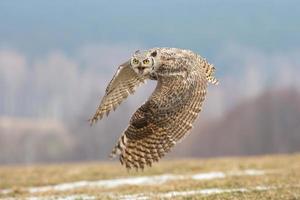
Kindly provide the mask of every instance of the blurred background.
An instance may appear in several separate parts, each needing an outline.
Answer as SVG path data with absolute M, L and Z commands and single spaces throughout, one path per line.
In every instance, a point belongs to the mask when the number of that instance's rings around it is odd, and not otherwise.
M 155 81 L 149 81 L 147 85 L 141 87 L 120 106 L 118 110 L 92 127 L 86 122 L 94 113 L 109 81 L 120 64 L 128 59 L 135 50 L 156 47 L 175 47 L 193 50 L 204 57 L 217 68 L 216 76 L 220 81 L 220 86 L 210 86 L 204 108 L 190 134 L 166 157 L 207 157 L 300 152 L 300 2 L 296 0 L 283 1 L 277 0 L 255 0 L 237 1 L 206 0 L 122 1 L 87 0 L 60 1 L 32 0 L 23 1 L 4 0 L 0 2 L 0 164 L 30 164 L 34 163 L 103 160 L 108 161 L 108 155 L 119 136 L 126 127 L 132 113 L 148 98 L 155 86 Z

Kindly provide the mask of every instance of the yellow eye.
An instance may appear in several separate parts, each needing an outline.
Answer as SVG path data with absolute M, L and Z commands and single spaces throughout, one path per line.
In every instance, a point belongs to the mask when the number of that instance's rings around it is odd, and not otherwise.
M 145 60 L 143 60 L 143 64 L 149 64 L 151 62 L 147 59 Z
M 133 64 L 138 64 L 140 62 L 136 59 L 133 59 L 132 63 L 133 61 Z

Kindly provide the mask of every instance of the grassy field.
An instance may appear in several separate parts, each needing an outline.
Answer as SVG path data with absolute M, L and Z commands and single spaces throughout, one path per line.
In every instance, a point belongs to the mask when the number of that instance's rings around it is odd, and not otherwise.
M 117 163 L 83 163 L 54 165 L 24 166 L 10 166 L 0 167 L 0 198 L 25 199 L 31 197 L 38 197 L 35 199 L 54 199 L 59 197 L 63 199 L 69 197 L 68 199 L 168 199 L 272 199 L 300 199 L 300 154 L 295 154 L 291 155 L 283 155 L 241 158 L 229 158 L 194 160 L 170 160 L 161 162 L 156 164 L 151 168 L 137 172 L 133 170 L 129 172 Z M 149 183 L 138 183 L 134 185 L 126 184 L 122 184 L 106 187 L 101 180 L 123 180 L 125 179 L 129 181 L 138 179 L 129 179 L 127 178 L 142 177 L 153 181 Z M 161 176 L 167 174 L 173 178 L 165 181 L 161 181 Z M 69 182 L 68 186 L 62 185 L 55 187 L 47 187 Z M 160 182 L 152 178 L 153 175 L 160 180 Z M 193 179 L 195 174 L 198 174 L 198 179 Z M 256 172 L 253 174 L 247 174 L 247 172 Z M 86 181 L 92 185 L 85 185 Z M 100 180 L 101 186 L 97 185 Z

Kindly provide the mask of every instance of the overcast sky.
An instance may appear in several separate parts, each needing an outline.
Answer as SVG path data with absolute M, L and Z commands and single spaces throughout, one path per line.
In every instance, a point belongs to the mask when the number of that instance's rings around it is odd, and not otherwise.
M 300 46 L 300 1 L 258 0 L 245 1 L 231 0 L 225 2 L 220 0 L 204 1 L 193 0 L 189 1 L 172 0 L 156 1 L 113 1 L 85 0 L 63 1 L 57 0 L 49 1 L 37 0 L 17 1 L 0 1 L 0 87 L 1 91 L 0 114 L 5 115 L 34 117 L 67 118 L 76 113 L 80 113 L 87 102 L 92 103 L 96 107 L 106 85 L 112 76 L 117 66 L 125 60 L 137 49 L 159 46 L 168 46 L 192 49 L 208 59 L 217 69 L 217 75 L 221 83 L 219 87 L 211 89 L 207 110 L 218 115 L 228 108 L 228 104 L 234 104 L 243 99 L 255 96 L 268 88 L 299 86 Z M 136 101 L 143 102 L 151 92 L 149 88 L 143 89 L 139 98 L 130 99 L 128 105 L 135 105 Z M 227 95 L 231 90 L 235 91 L 231 96 Z M 90 111 L 85 111 L 88 116 Z
M 132 45 L 139 45 L 147 47 L 160 46 L 174 46 L 196 50 L 211 57 L 219 48 L 232 42 L 268 51 L 283 51 L 298 48 L 300 43 L 300 15 L 299 10 L 300 2 L 296 0 L 283 1 L 279 0 L 247 0 L 243 1 L 229 0 L 225 2 L 220 0 L 187 0 L 141 1 L 137 0 L 127 1 L 83 0 L 66 1 L 54 0 L 50 1 L 42 0 L 29 0 L 25 1 L 5 0 L 0 2 L 0 48 L 14 48 L 24 51 L 29 54 L 38 54 L 57 49 L 73 53 L 79 48 L 92 43 Z

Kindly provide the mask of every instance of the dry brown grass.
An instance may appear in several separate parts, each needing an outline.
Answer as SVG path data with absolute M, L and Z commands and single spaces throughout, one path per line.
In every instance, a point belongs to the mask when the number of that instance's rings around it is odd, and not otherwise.
M 171 191 L 176 191 L 197 190 L 211 188 L 221 188 L 225 189 L 236 188 L 254 188 L 257 186 L 273 186 L 279 188 L 265 191 L 260 191 L 225 193 L 206 196 L 195 196 L 177 197 L 177 199 L 278 199 L 300 199 L 300 154 L 284 155 L 240 158 L 229 158 L 198 160 L 170 160 L 161 162 L 142 172 L 131 171 L 129 172 L 117 163 L 86 163 L 51 165 L 42 165 L 25 167 L 19 166 L 12 166 L 0 167 L 0 189 L 9 189 L 13 188 L 14 192 L 8 195 L 0 194 L 3 197 L 13 196 L 18 198 L 32 195 L 22 189 L 22 188 L 57 184 L 61 183 L 85 180 L 91 181 L 96 180 L 135 176 L 156 175 L 167 173 L 178 174 L 191 174 L 215 171 L 224 171 L 222 172 L 250 169 L 260 169 L 268 171 L 267 175 L 259 176 L 231 176 L 224 179 L 202 180 L 203 181 L 190 180 L 170 181 L 165 184 L 160 185 L 140 186 L 123 186 L 115 188 L 82 188 L 63 192 L 53 191 L 37 194 L 33 196 L 51 196 L 55 195 L 59 196 L 79 194 L 85 194 L 97 196 L 101 199 L 109 199 L 108 194 L 120 195 L 124 194 L 147 193 L 163 193 Z

